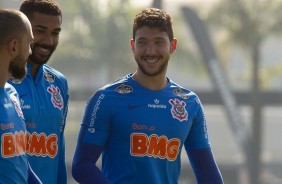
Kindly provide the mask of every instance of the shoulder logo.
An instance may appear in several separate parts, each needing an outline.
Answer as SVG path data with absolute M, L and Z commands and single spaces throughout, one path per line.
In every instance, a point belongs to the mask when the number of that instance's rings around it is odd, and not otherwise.
M 170 98 L 169 103 L 172 105 L 171 110 L 172 117 L 179 120 L 181 122 L 187 120 L 188 120 L 188 113 L 186 109 L 185 110 L 186 103 L 184 101 L 180 101 L 177 99 L 171 99 Z
M 44 72 L 43 75 L 44 79 L 49 82 L 52 83 L 55 81 L 55 75 L 51 73 L 47 72 Z
M 181 88 L 178 88 L 174 90 L 174 94 L 182 98 L 182 99 L 186 99 L 185 100 L 189 98 L 189 95 L 182 90 Z
M 13 77 L 12 78 L 11 76 L 10 81 L 15 84 L 19 84 L 22 83 L 22 79 L 17 79 Z
M 115 91 L 121 94 L 127 94 L 132 92 L 133 90 L 134 89 L 130 86 L 123 84 L 122 84 L 116 88 Z
M 63 105 L 63 101 L 60 90 L 59 88 L 54 86 L 55 85 L 51 85 L 51 86 L 47 88 L 47 90 L 51 95 L 51 101 L 54 107 L 55 107 L 61 110 L 62 109 L 64 104 Z

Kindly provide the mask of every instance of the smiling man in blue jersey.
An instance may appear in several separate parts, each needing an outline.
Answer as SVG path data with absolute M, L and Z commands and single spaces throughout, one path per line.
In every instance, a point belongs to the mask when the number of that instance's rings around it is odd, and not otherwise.
M 167 68 L 170 56 L 176 49 L 177 41 L 174 37 L 171 18 L 166 12 L 153 8 L 147 8 L 135 17 L 133 25 L 133 38 L 130 43 L 138 67 L 135 73 L 129 74 L 98 90 L 88 101 L 82 122 L 72 166 L 72 174 L 76 181 L 83 184 L 92 183 L 107 184 L 111 183 L 118 184 L 177 184 L 180 175 L 181 163 L 180 155 L 184 146 L 199 184 L 222 184 L 223 182 L 220 172 L 214 159 L 208 137 L 205 117 L 201 103 L 196 94 L 182 87 L 166 77 Z M 97 167 L 96 162 L 102 153 L 102 171 Z
M 58 4 L 53 0 L 26 0 L 21 3 L 20 11 L 24 13 L 30 20 L 34 37 L 32 45 L 32 55 L 29 56 L 28 60 L 26 77 L 22 81 L 12 80 L 9 82 L 15 87 L 19 94 L 20 101 L 25 120 L 26 126 L 28 131 L 27 138 L 27 143 L 26 147 L 30 163 L 33 169 L 44 183 L 49 184 L 67 184 L 65 153 L 64 132 L 69 98 L 67 81 L 64 75 L 46 64 L 58 45 L 62 21 L 62 13 Z
M 41 183 L 37 176 L 33 172 L 28 162 L 28 157 L 26 153 L 26 128 L 24 122 L 24 117 L 20 105 L 17 92 L 7 81 L 12 77 L 15 79 L 22 79 L 26 74 L 26 61 L 31 51 L 30 45 L 31 45 L 33 38 L 31 25 L 27 17 L 22 13 L 16 10 L 0 9 L 0 89 L 0 136 L 1 140 L 0 153 L 0 183 L 7 184 L 26 184 L 28 183 L 37 184 Z

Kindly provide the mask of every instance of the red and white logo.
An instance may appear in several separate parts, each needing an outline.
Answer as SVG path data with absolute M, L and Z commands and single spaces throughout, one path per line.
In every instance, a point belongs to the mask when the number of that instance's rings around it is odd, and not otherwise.
M 63 107 L 63 100 L 61 95 L 60 90 L 59 88 L 52 85 L 51 86 L 47 88 L 47 90 L 51 95 L 51 102 L 53 103 L 54 107 L 55 107 L 61 110 Z
M 188 113 L 185 108 L 186 104 L 184 101 L 180 101 L 177 99 L 173 99 L 175 100 L 170 99 L 169 102 L 172 106 L 171 111 L 171 115 L 172 113 L 173 118 L 177 119 L 181 122 L 187 120 L 188 120 Z
M 20 117 L 23 119 L 24 119 L 23 113 L 20 106 L 18 101 L 16 97 L 15 96 L 11 94 L 10 97 L 11 101 L 14 103 L 15 109 L 17 113 L 19 116 Z

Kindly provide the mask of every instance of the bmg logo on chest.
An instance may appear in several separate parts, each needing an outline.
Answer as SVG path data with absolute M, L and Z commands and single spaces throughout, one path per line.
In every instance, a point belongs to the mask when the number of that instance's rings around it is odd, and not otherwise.
M 146 134 L 142 133 L 133 133 L 132 135 L 131 133 L 130 143 L 130 147 L 131 155 L 134 156 L 141 156 L 139 157 L 145 156 L 163 159 L 167 159 L 170 161 L 174 161 L 177 157 L 179 153 L 180 149 L 181 142 L 179 139 L 175 138 L 169 139 L 165 136 L 159 136 L 155 134 L 148 136 Z

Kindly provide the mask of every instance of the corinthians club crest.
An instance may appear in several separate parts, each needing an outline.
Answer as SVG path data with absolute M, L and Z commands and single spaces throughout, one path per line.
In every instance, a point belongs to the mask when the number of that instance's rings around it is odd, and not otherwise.
M 172 117 L 179 120 L 181 122 L 187 120 L 188 120 L 188 113 L 185 108 L 186 104 L 184 101 L 180 101 L 177 99 L 170 99 L 169 102 L 172 106 L 171 111 Z
M 52 85 L 51 86 L 47 88 L 47 90 L 51 95 L 51 101 L 54 106 L 55 107 L 61 110 L 63 107 L 63 100 L 61 95 L 60 90 L 59 88 Z

